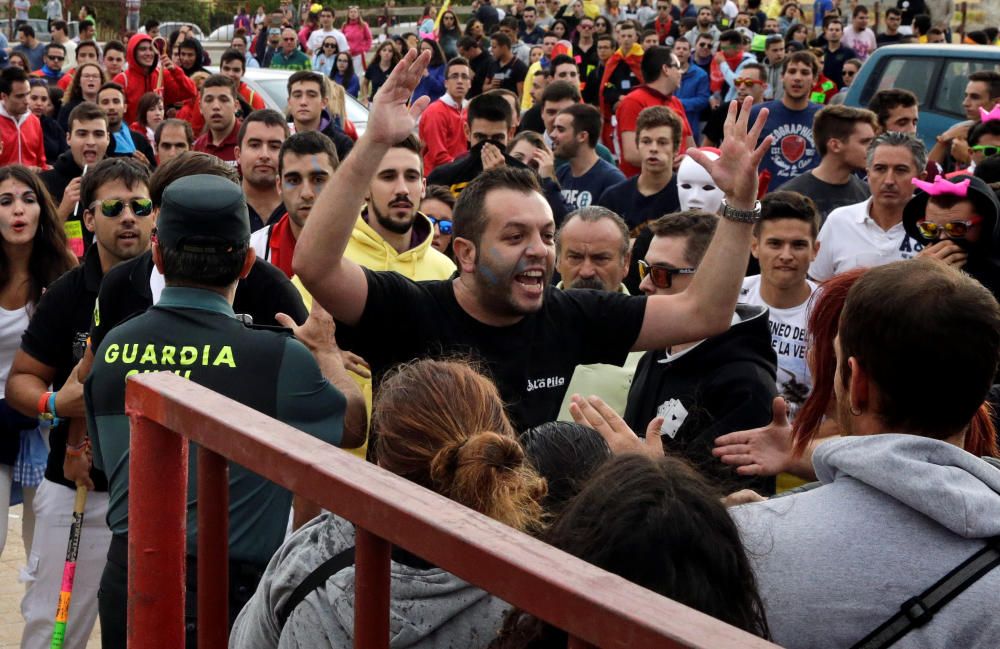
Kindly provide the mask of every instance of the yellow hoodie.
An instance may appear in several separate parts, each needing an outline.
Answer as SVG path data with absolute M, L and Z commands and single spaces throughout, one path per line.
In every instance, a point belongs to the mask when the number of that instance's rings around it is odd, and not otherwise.
M 397 251 L 390 245 L 359 215 L 345 253 L 346 258 L 368 269 L 378 271 L 395 271 L 415 281 L 448 279 L 457 268 L 448 257 L 431 247 L 433 236 L 433 227 L 427 217 L 419 212 L 413 226 L 417 235 L 421 237 L 420 243 L 414 247 L 401 253 Z

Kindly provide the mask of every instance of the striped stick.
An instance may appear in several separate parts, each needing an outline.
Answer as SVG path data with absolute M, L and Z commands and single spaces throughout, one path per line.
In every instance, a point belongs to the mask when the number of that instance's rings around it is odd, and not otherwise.
M 50 649 L 61 649 L 64 643 L 68 621 L 70 604 L 83 521 L 84 511 L 88 489 L 84 486 L 78 486 L 77 489 L 63 575 L 61 590 L 58 602 Z

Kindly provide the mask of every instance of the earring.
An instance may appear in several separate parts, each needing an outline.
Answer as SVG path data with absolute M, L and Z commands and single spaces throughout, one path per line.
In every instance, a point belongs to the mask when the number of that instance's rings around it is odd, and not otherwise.
M 856 417 L 861 415 L 862 413 L 861 409 L 856 407 L 852 406 L 849 411 L 851 415 L 856 416 Z

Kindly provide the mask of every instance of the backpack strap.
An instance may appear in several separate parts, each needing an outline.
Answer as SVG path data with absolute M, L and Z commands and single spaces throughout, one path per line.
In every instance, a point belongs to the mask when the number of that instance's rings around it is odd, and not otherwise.
M 929 622 L 936 613 L 948 603 L 1000 564 L 1000 536 L 988 539 L 986 545 L 918 596 L 906 600 L 900 607 L 900 611 L 860 641 L 853 645 L 852 649 L 883 649 L 892 645 L 912 630 Z
M 299 604 L 310 594 L 324 585 L 328 579 L 346 568 L 355 565 L 355 546 L 350 546 L 321 564 L 310 573 L 295 589 L 287 600 L 276 611 L 279 627 L 283 628 L 288 618 Z

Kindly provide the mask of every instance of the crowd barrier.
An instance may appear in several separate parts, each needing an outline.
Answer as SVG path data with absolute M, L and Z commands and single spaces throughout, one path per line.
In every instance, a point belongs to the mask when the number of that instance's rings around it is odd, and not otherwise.
M 380 649 L 389 647 L 389 556 L 393 543 L 569 633 L 571 648 L 618 648 L 763 649 L 775 645 L 624 580 L 225 397 L 171 373 L 133 375 L 127 382 L 126 407 L 131 423 L 128 645 L 130 649 L 176 649 L 184 644 L 185 535 L 189 445 L 197 451 L 199 646 L 203 649 L 220 649 L 227 646 L 227 521 L 228 502 L 227 459 L 237 463 L 354 523 L 357 529 L 355 648 Z

